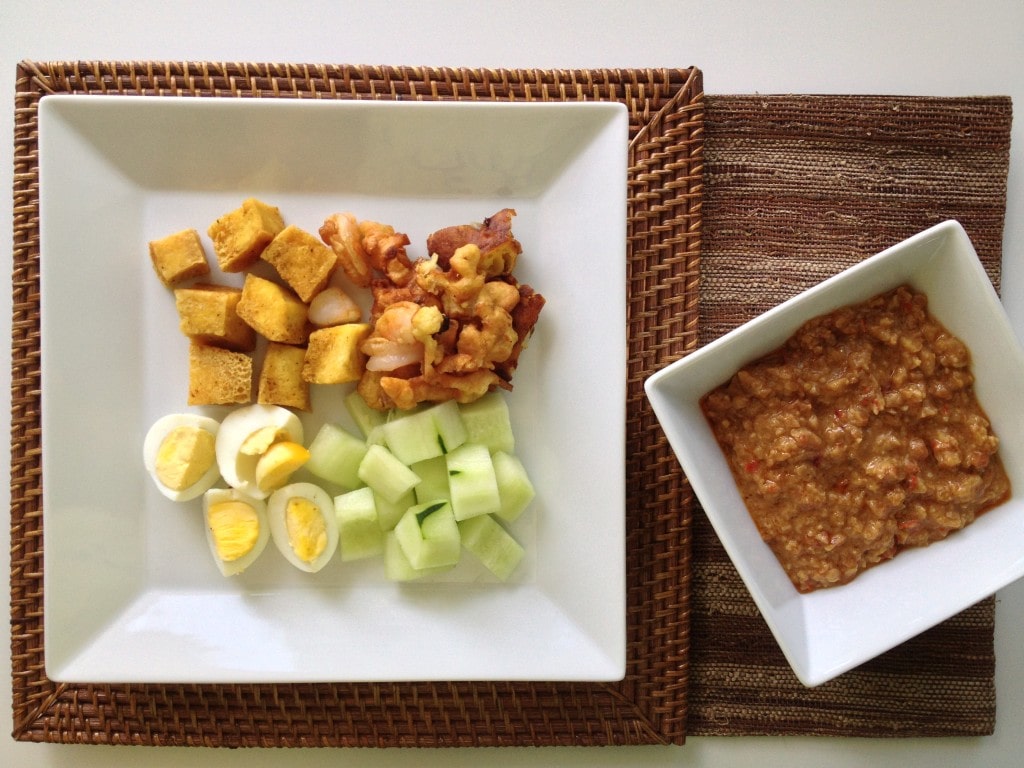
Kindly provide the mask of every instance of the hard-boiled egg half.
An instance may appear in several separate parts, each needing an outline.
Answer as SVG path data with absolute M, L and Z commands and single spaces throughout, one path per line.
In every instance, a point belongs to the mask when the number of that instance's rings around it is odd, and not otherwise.
M 234 410 L 223 419 L 216 439 L 216 459 L 222 476 L 228 485 L 258 499 L 265 499 L 276 489 L 286 483 L 292 473 L 309 458 L 309 452 L 303 445 L 303 429 L 299 418 L 286 408 L 272 405 L 254 404 Z
M 310 483 L 292 483 L 277 490 L 268 498 L 267 507 L 272 537 L 277 548 L 291 564 L 303 571 L 314 573 L 323 568 L 332 557 L 338 545 L 339 533 L 333 499 L 321 488 Z
M 247 568 L 260 556 L 271 537 L 265 502 L 250 496 L 236 489 L 210 489 L 203 496 L 204 525 L 207 539 L 214 560 L 223 575 L 230 576 L 239 574 Z
M 188 413 L 166 415 L 152 425 L 144 439 L 143 452 L 145 466 L 157 487 L 164 496 L 175 501 L 187 501 L 198 497 L 214 485 L 220 476 L 215 447 L 220 425 L 215 419 Z

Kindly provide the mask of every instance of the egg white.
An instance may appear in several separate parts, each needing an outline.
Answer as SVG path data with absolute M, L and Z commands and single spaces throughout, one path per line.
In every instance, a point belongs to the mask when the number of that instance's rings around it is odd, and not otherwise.
M 303 427 L 297 415 L 285 408 L 273 405 L 255 404 L 234 410 L 224 418 L 217 433 L 216 456 L 220 474 L 228 485 L 258 499 L 266 499 L 270 492 L 260 490 L 257 486 L 255 476 L 259 456 L 240 453 L 241 446 L 250 435 L 268 426 L 286 432 L 290 441 L 303 444 Z
M 203 496 L 203 511 L 204 527 L 208 545 L 215 563 L 224 576 L 238 575 L 250 566 L 262 553 L 271 537 L 271 533 L 265 504 L 263 500 L 253 498 L 236 489 L 218 489 L 209 489 Z M 228 501 L 241 501 L 247 503 L 255 510 L 259 524 L 258 538 L 253 547 L 248 553 L 233 561 L 223 561 L 218 554 L 212 531 L 208 522 L 209 509 L 212 505 Z
M 338 547 L 339 533 L 333 498 L 320 487 L 310 483 L 300 482 L 286 485 L 272 493 L 267 502 L 267 512 L 270 522 L 271 535 L 275 544 L 284 557 L 293 565 L 301 570 L 311 573 L 319 572 L 330 560 Z M 286 513 L 288 502 L 295 497 L 304 498 L 315 504 L 320 510 L 325 522 L 327 537 L 327 544 L 323 552 L 314 561 L 307 563 L 297 556 L 291 545 L 287 529 Z
M 158 490 L 166 497 L 174 501 L 184 502 L 197 498 L 214 485 L 221 476 L 218 461 L 214 461 L 212 465 L 197 482 L 187 488 L 180 490 L 171 489 L 162 483 L 156 473 L 157 456 L 161 445 L 169 433 L 179 427 L 195 427 L 212 433 L 217 439 L 220 425 L 215 419 L 195 414 L 184 413 L 166 415 L 155 422 L 147 432 L 143 445 L 144 464 Z

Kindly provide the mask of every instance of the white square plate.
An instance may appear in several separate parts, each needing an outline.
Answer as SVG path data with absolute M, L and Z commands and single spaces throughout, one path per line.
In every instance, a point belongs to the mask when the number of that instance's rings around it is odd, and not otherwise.
M 957 222 L 949 221 L 936 226 L 858 264 L 778 306 L 651 376 L 645 385 L 650 402 L 704 510 L 797 676 L 808 686 L 818 685 L 876 656 L 983 599 L 1024 575 L 1024 416 L 1019 394 L 1024 375 L 1024 354 L 967 235 Z M 725 459 L 701 411 L 699 399 L 747 363 L 776 349 L 809 319 L 897 287 L 904 282 L 928 294 L 930 312 L 971 349 L 978 397 L 991 420 L 1013 488 L 1012 497 L 962 530 L 928 547 L 902 551 L 898 556 L 863 573 L 846 585 L 800 595 L 760 536 L 738 492 Z
M 628 123 L 623 105 L 604 103 L 519 104 L 309 101 L 78 96 L 50 96 L 39 107 L 46 670 L 57 681 L 242 682 L 445 680 L 617 680 L 625 672 L 624 447 L 626 358 L 625 227 Z M 347 210 L 409 233 L 411 256 L 425 256 L 425 236 L 444 226 L 480 220 L 506 206 L 518 210 L 512 229 L 525 248 L 515 274 L 547 297 L 547 304 L 508 394 L 520 454 L 537 488 L 537 499 L 515 529 L 529 553 L 510 585 L 491 583 L 467 566 L 441 582 L 401 585 L 386 582 L 381 562 L 344 564 L 337 557 L 318 575 L 301 574 L 270 548 L 243 576 L 227 580 L 218 573 L 205 543 L 199 506 L 177 505 L 159 495 L 142 467 L 141 446 L 147 427 L 163 414 L 187 409 L 187 341 L 178 330 L 172 294 L 158 282 L 148 258 L 148 241 L 191 226 L 202 234 L 218 281 L 231 281 L 217 271 L 205 227 L 251 195 L 280 207 L 286 221 L 312 232 L 333 212 Z M 325 418 L 347 424 L 339 389 L 314 388 L 314 415 L 302 417 L 309 438 Z

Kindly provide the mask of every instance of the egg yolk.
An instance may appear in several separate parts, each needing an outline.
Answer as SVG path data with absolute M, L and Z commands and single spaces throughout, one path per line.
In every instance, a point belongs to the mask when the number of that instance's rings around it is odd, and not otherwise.
M 236 560 L 250 552 L 256 544 L 260 531 L 260 525 L 258 517 L 252 506 L 242 501 L 233 500 L 211 504 L 207 514 L 207 523 L 211 531 L 217 555 L 222 561 L 229 562 Z
M 176 491 L 184 490 L 195 484 L 212 467 L 215 460 L 215 436 L 207 430 L 192 426 L 180 426 L 170 430 L 159 445 L 155 463 L 155 473 L 159 481 L 166 487 Z
M 308 499 L 297 497 L 289 500 L 286 507 L 285 520 L 290 545 L 297 556 L 306 563 L 312 562 L 325 550 L 327 543 L 327 532 L 323 514 L 318 506 Z
M 288 439 L 288 435 L 286 431 L 275 426 L 267 426 L 256 430 L 247 436 L 241 444 L 239 448 L 239 452 L 246 455 L 258 456 L 266 452 L 270 447 L 274 443 L 281 439 Z
M 308 460 L 310 456 L 309 451 L 301 445 L 290 441 L 283 441 L 272 444 L 259 459 L 255 471 L 255 478 L 257 486 L 261 491 L 268 492 L 277 488 L 284 484 L 291 474 Z

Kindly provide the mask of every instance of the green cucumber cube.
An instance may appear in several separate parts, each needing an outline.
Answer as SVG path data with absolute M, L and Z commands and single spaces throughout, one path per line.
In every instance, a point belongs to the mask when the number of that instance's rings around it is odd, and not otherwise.
M 340 556 L 343 562 L 368 558 L 382 553 L 384 545 L 384 534 L 379 524 L 373 489 L 364 487 L 338 496 L 334 500 L 339 532 Z
M 458 562 L 461 549 L 461 542 L 458 526 L 451 506 L 446 500 L 417 505 L 409 508 L 395 527 L 394 534 L 411 566 L 417 570 L 454 565 Z
M 511 522 L 515 521 L 527 507 L 535 496 L 535 489 L 522 463 L 518 457 L 503 451 L 498 451 L 492 455 L 492 459 L 499 491 L 500 501 L 500 507 L 495 514 L 504 520 Z
M 458 526 L 460 533 L 463 547 L 477 557 L 495 576 L 504 582 L 515 571 L 524 555 L 524 548 L 489 514 L 458 522 Z
M 421 482 L 415 487 L 414 491 L 417 503 L 424 503 L 437 500 L 450 500 L 447 461 L 443 455 L 415 463 L 409 467 L 421 478 Z
M 394 532 L 389 532 L 385 535 L 384 548 L 384 559 L 385 575 L 389 580 L 399 582 L 412 581 L 431 574 L 440 573 L 451 570 L 454 566 L 450 565 L 441 566 L 434 568 L 417 569 L 412 566 L 401 547 Z
M 366 437 L 366 445 L 381 445 L 386 447 L 386 441 L 384 435 L 384 422 L 371 428 Z
M 475 516 L 497 512 L 501 507 L 500 495 L 491 454 L 486 445 L 468 442 L 446 455 L 451 503 L 456 520 L 461 521 Z
M 443 453 L 448 453 L 468 441 L 468 432 L 462 419 L 460 407 L 454 400 L 442 402 L 429 408 L 436 428 Z
M 382 429 L 387 448 L 403 463 L 409 465 L 431 458 L 443 455 L 444 452 L 430 408 L 386 422 Z
M 386 412 L 371 408 L 357 391 L 353 390 L 343 399 L 346 409 L 359 429 L 364 438 L 368 438 L 374 428 L 384 424 L 386 417 Z
M 500 450 L 510 453 L 514 452 L 515 444 L 507 402 L 502 394 L 495 391 L 487 394 L 473 402 L 460 406 L 460 414 L 467 433 L 466 442 L 486 445 L 491 452 Z
M 403 463 L 410 465 L 443 455 L 466 442 L 467 433 L 461 418 L 458 404 L 453 401 L 447 401 L 389 419 L 382 427 L 383 437 L 388 447 Z
M 391 531 L 406 511 L 418 502 L 413 489 L 404 494 L 395 502 L 388 501 L 375 492 L 374 496 L 378 517 L 378 525 L 383 532 Z
M 394 503 L 411 490 L 421 479 L 386 448 L 380 445 L 370 445 L 358 469 L 358 478 L 387 501 Z
M 310 456 L 304 467 L 318 477 L 348 489 L 355 489 L 363 484 L 359 477 L 359 467 L 367 451 L 366 442 L 334 424 L 325 423 L 320 429 L 309 446 Z

